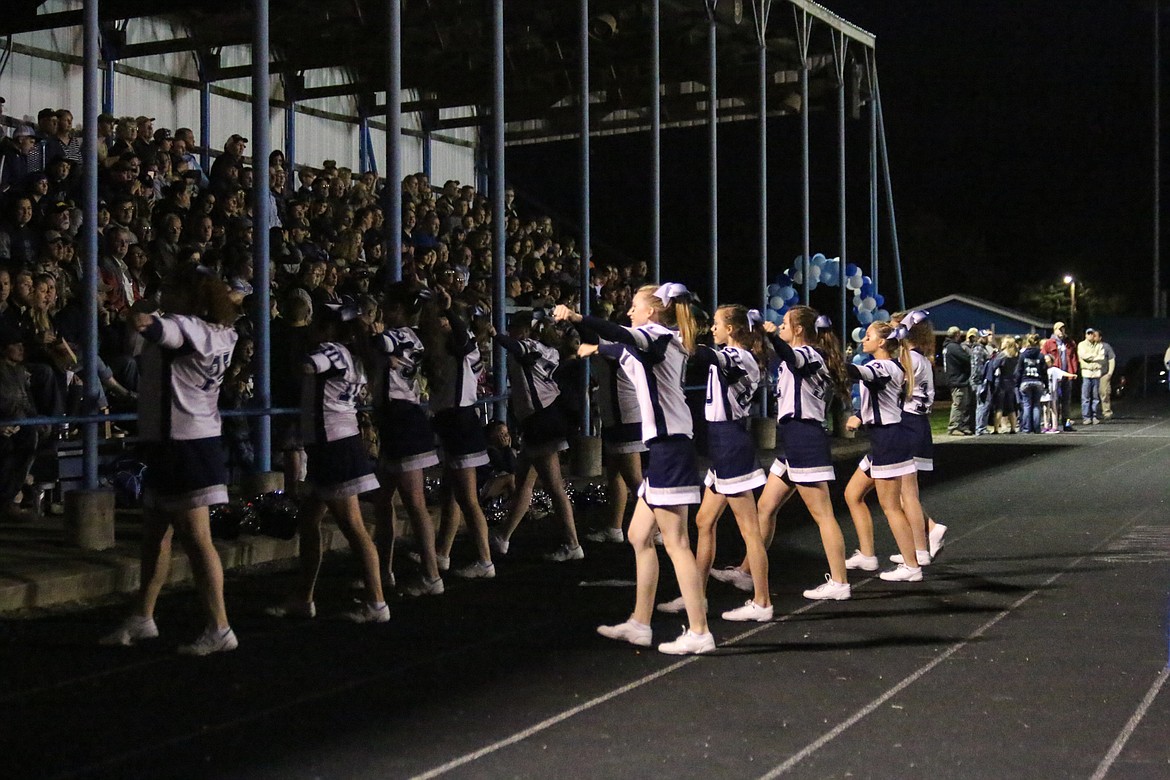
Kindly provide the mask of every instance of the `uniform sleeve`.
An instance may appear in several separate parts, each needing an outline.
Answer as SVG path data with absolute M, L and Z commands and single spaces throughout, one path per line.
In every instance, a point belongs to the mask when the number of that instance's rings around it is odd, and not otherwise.
M 162 347 L 174 350 L 181 348 L 186 342 L 182 327 L 176 319 L 166 316 L 162 317 L 154 316 L 154 323 L 143 332 L 143 336 L 148 340 L 153 341 Z
M 578 325 L 584 329 L 596 334 L 606 340 L 622 344 L 641 347 L 634 335 L 634 329 L 626 328 L 604 319 L 591 316 L 584 316 Z
M 306 364 L 312 367 L 313 373 L 320 374 L 333 371 L 344 372 L 346 367 L 344 359 L 331 344 L 326 344 L 308 355 L 305 360 Z

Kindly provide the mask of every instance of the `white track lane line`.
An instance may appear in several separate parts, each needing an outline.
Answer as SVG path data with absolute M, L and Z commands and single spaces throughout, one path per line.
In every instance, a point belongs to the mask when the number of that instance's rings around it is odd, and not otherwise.
M 1092 780 L 1102 780 L 1106 775 L 1143 718 L 1170 674 L 1170 664 L 1160 672 L 1160 673 L 1133 715 L 1127 723 L 1092 776 Z
M 1058 579 L 1071 571 L 1130 528 L 1146 513 L 1147 509 L 1141 509 L 1120 528 L 1096 546 L 1087 554 L 1077 559 L 1060 571 L 1050 577 L 1043 583 L 978 628 L 965 639 L 953 645 L 937 657 L 920 668 L 779 765 L 761 776 L 759 780 L 770 780 L 786 773 L 880 707 L 886 702 L 985 633 Z

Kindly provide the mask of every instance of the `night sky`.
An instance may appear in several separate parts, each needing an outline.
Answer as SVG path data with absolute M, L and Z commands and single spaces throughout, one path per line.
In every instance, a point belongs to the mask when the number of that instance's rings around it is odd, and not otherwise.
M 1062 4 L 990 2 L 969 4 L 917 0 L 830 0 L 827 6 L 875 34 L 908 304 L 962 291 L 1015 307 L 1022 284 L 1056 282 L 1067 272 L 1103 293 L 1125 295 L 1131 313 L 1148 314 L 1151 306 L 1152 206 L 1152 4 L 1145 0 Z M 593 141 L 593 213 L 595 257 L 645 257 L 649 250 L 649 141 L 646 134 Z M 706 287 L 707 172 L 705 127 L 664 133 L 664 269 L 701 290 Z M 758 254 L 754 123 L 720 126 L 720 225 L 721 299 L 753 301 L 759 296 L 753 283 Z M 786 268 L 800 251 L 799 128 L 796 117 L 772 120 L 769 127 L 770 272 Z M 509 178 L 549 210 L 577 218 L 577 146 L 576 142 L 509 149 Z M 837 255 L 835 115 L 814 113 L 811 118 L 813 173 L 812 250 Z M 849 257 L 869 270 L 865 122 L 850 124 Z M 892 260 L 884 215 L 879 287 L 888 296 L 894 291 Z

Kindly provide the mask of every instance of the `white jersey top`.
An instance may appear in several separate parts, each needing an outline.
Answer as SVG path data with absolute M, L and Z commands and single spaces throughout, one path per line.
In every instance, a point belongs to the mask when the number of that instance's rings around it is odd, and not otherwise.
M 306 360 L 315 373 L 306 376 L 302 384 L 301 428 L 305 443 L 312 444 L 330 442 L 358 435 L 359 431 L 356 412 L 358 399 L 367 381 L 364 370 L 344 345 L 326 341 L 307 356 Z
M 824 422 L 827 404 L 832 393 L 833 382 L 825 361 L 819 352 L 809 344 L 791 349 L 791 355 L 785 358 L 786 350 L 778 349 L 781 359 L 776 385 L 777 405 L 777 421 L 791 419 Z
M 421 403 L 421 388 L 419 371 L 425 349 L 417 332 L 411 326 L 392 329 L 388 329 L 374 338 L 375 348 L 386 357 L 386 363 L 382 378 L 384 386 L 382 390 L 384 399 L 406 401 L 417 405 Z
M 935 395 L 933 368 L 928 360 L 918 350 L 911 350 L 911 358 L 914 370 L 913 383 L 910 395 L 903 405 L 903 411 L 910 414 L 923 415 L 929 415 L 932 409 Z
M 700 348 L 703 355 L 711 361 L 708 370 L 706 399 L 704 412 L 706 421 L 714 422 L 738 420 L 749 416 L 751 402 L 760 383 L 761 375 L 758 363 L 750 351 L 739 347 L 723 346 L 717 349 L 705 346 Z
M 507 363 L 513 409 L 518 419 L 523 421 L 536 412 L 551 406 L 560 395 L 560 389 L 552 377 L 559 364 L 560 356 L 556 350 L 533 339 L 518 340 L 506 338 L 501 341 L 512 357 Z
M 864 424 L 877 426 L 892 425 L 901 421 L 902 409 L 901 393 L 904 381 L 904 371 L 897 361 L 885 359 L 875 359 L 865 364 L 852 366 L 860 376 L 860 416 Z
M 141 355 L 142 366 L 139 389 L 139 421 L 140 439 L 144 441 L 189 440 L 219 437 L 222 431 L 218 403 L 220 388 L 239 336 L 232 327 L 215 325 L 195 316 L 169 314 L 155 317 L 153 324 L 143 332 L 146 344 Z
M 478 397 L 478 385 L 479 377 L 484 368 L 477 342 L 470 331 L 464 331 L 466 337 L 463 341 L 450 336 L 440 356 L 445 365 L 431 378 L 430 408 L 435 412 L 458 407 L 473 406 Z
M 626 424 L 640 424 L 641 419 L 637 393 L 633 384 L 624 371 L 605 358 L 594 359 L 591 366 L 597 381 L 597 411 L 600 416 L 602 428 Z M 602 339 L 601 344 L 609 343 Z
M 631 336 L 634 344 L 605 344 L 600 349 L 603 355 L 615 358 L 634 386 L 639 403 L 643 441 L 647 442 L 666 436 L 693 437 L 693 425 L 690 411 L 686 404 L 683 390 L 684 372 L 688 356 L 677 333 L 657 323 L 649 323 L 636 328 L 624 328 Z

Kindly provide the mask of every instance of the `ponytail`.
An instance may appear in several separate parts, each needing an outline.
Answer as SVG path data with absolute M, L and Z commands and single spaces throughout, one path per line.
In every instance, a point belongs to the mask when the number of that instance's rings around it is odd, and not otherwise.
M 684 349 L 688 355 L 693 354 L 696 348 L 698 327 L 688 300 L 676 300 L 673 304 L 673 314 Z
M 659 286 L 645 285 L 637 290 L 636 295 L 647 295 L 653 307 L 666 324 L 677 328 L 684 348 L 688 355 L 693 353 L 697 344 L 698 327 L 690 306 L 694 298 L 685 285 L 678 283 L 667 283 Z
M 851 399 L 851 382 L 848 376 L 844 357 L 838 340 L 831 327 L 817 331 L 815 348 L 823 358 L 835 388 L 835 392 L 848 409 Z
M 907 337 L 909 328 L 915 323 L 909 322 L 909 314 L 907 319 L 896 328 L 890 322 L 876 322 L 871 325 L 886 343 L 886 350 L 892 357 L 896 354 L 900 366 L 904 373 L 904 380 L 899 395 L 899 401 L 904 402 L 910 395 L 914 373 L 911 353 L 912 349 Z
M 769 359 L 768 345 L 760 325 L 764 320 L 759 311 L 754 309 L 750 310 L 740 304 L 729 304 L 718 307 L 716 313 L 723 312 L 725 321 L 731 329 L 731 335 L 734 340 L 748 350 L 754 357 L 762 373 L 766 372 Z

